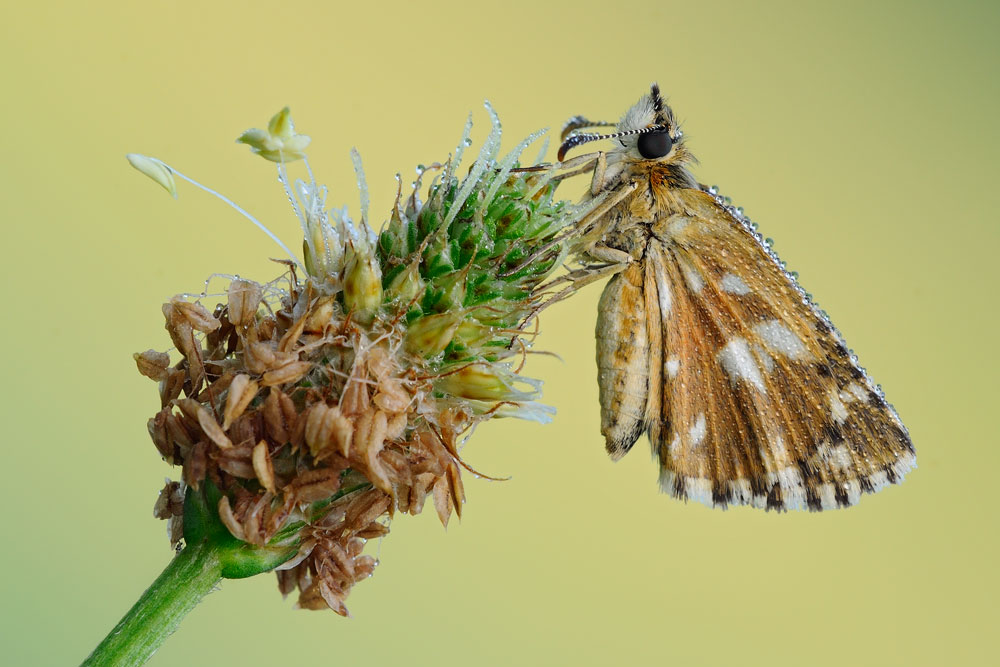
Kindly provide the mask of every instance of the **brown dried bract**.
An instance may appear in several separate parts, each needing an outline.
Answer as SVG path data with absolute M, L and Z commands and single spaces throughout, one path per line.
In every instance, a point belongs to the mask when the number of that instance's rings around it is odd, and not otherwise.
M 234 280 L 230 285 L 228 292 L 228 319 L 233 325 L 241 327 L 249 326 L 253 322 L 262 299 L 262 290 L 260 285 L 252 281 L 240 280 Z
M 169 355 L 165 353 L 161 353 L 150 349 L 145 352 L 133 354 L 133 357 L 141 374 L 153 380 L 162 381 L 168 377 Z
M 176 297 L 163 307 L 167 328 L 183 359 L 171 368 L 166 354 L 149 351 L 135 356 L 141 373 L 161 382 L 162 409 L 149 422 L 149 432 L 158 451 L 166 460 L 183 467 L 183 481 L 196 489 L 208 478 L 224 493 L 217 512 L 232 536 L 258 546 L 276 539 L 299 546 L 299 552 L 277 575 L 283 595 L 299 588 L 299 607 L 328 608 L 346 616 L 344 601 L 353 585 L 371 575 L 376 561 L 363 553 L 365 541 L 389 533 L 383 519 L 394 512 L 419 513 L 430 495 L 443 525 L 464 503 L 456 438 L 476 420 L 468 411 L 448 409 L 431 398 L 433 374 L 411 365 L 424 362 L 402 353 L 404 330 L 397 318 L 356 323 L 335 297 L 315 297 L 309 289 L 296 289 L 278 304 L 264 304 L 261 285 L 240 279 L 229 287 L 229 301 L 212 312 Z M 164 500 L 157 507 L 158 515 L 178 520 L 177 505 Z M 292 524 L 303 526 L 292 534 L 280 532 Z M 176 499 L 179 486 L 170 488 L 169 499 Z M 266 309 L 274 315 L 259 316 Z

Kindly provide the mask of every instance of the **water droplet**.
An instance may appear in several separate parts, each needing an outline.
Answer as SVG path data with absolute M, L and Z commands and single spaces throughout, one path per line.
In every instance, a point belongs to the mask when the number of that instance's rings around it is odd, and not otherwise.
M 426 169 L 425 165 L 419 163 L 416 167 L 416 173 L 418 174 L 422 174 Z
M 743 215 L 744 210 L 740 207 L 735 207 L 735 212 L 738 217 L 742 217 Z
M 773 238 L 767 237 L 764 241 L 765 245 L 769 248 L 773 246 L 774 242 Z
M 463 143 L 467 146 L 471 146 L 473 142 L 472 142 L 471 138 L 466 138 Z

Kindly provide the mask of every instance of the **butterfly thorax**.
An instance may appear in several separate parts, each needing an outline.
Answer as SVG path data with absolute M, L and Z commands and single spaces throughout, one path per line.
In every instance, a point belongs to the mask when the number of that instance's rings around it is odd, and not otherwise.
M 669 220 L 691 214 L 690 206 L 692 190 L 700 192 L 700 188 L 694 178 L 681 162 L 667 163 L 652 161 L 626 162 L 620 171 L 612 176 L 605 189 L 622 188 L 633 182 L 637 185 L 636 190 L 607 213 L 606 226 L 607 231 L 602 242 L 608 247 L 625 252 L 635 259 L 641 259 L 651 238 L 656 237 L 665 242 L 671 241 Z

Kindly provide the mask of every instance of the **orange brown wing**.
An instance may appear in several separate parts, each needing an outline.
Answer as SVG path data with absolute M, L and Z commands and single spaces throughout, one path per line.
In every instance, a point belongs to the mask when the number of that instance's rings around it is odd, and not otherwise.
M 839 333 L 807 297 L 744 218 L 707 192 L 692 189 L 671 191 L 685 212 L 655 221 L 644 261 L 646 273 L 655 279 L 643 281 L 648 316 L 662 323 L 662 329 L 647 336 L 662 345 L 658 371 L 647 375 L 662 378 L 662 392 L 649 391 L 648 431 L 659 466 L 661 487 L 676 497 L 701 501 L 711 506 L 743 504 L 770 509 L 827 509 L 855 504 L 863 492 L 873 492 L 902 478 L 915 464 L 914 450 L 904 425 L 845 345 Z

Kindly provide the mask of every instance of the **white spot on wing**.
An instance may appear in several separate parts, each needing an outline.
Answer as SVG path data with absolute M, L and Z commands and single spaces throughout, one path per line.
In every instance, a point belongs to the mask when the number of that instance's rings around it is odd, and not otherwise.
M 748 480 L 744 479 L 736 479 L 729 482 L 729 489 L 734 503 L 741 504 L 749 504 L 752 500 L 752 494 L 750 485 Z
M 674 437 L 669 446 L 669 452 L 672 457 L 676 456 L 679 452 L 681 442 L 680 433 L 675 433 Z
M 826 510 L 833 509 L 837 507 L 835 496 L 835 490 L 832 483 L 822 483 L 817 489 L 822 509 Z
M 662 317 L 666 317 L 670 313 L 672 306 L 672 296 L 669 288 L 662 282 L 658 282 L 658 299 L 661 315 Z
M 831 465 L 838 469 L 844 471 L 849 470 L 853 467 L 853 462 L 849 452 L 847 446 L 842 444 L 834 447 L 829 450 L 829 456 Z
M 876 492 L 889 485 L 887 474 L 885 471 L 880 470 L 870 475 L 868 479 L 872 487 L 872 492 Z
M 842 424 L 846 421 L 848 414 L 846 407 L 835 389 L 831 389 L 828 395 L 831 414 L 836 423 Z
M 861 490 L 859 480 L 849 480 L 843 484 L 850 505 L 857 504 L 860 498 Z
M 710 507 L 714 506 L 711 487 L 708 480 L 704 478 L 685 478 L 685 488 L 688 498 L 691 500 L 702 503 Z
M 776 319 L 758 324 L 753 328 L 755 332 L 773 352 L 782 354 L 791 359 L 804 359 L 810 355 L 800 339 L 783 323 Z
M 721 280 L 721 286 L 722 290 L 728 293 L 739 295 L 744 295 L 750 293 L 751 290 L 747 284 L 737 275 L 730 273 L 726 273 Z
M 769 354 L 765 348 L 758 343 L 754 343 L 753 346 L 754 351 L 759 361 L 767 373 L 772 372 L 775 366 L 773 357 Z
M 788 458 L 788 453 L 783 438 L 779 435 L 775 440 L 773 447 L 776 458 L 781 461 L 787 462 Z
M 678 217 L 667 225 L 667 232 L 672 235 L 677 235 L 687 227 L 690 222 L 688 218 Z
M 851 382 L 847 387 L 846 391 L 850 393 L 855 398 L 858 400 L 867 400 L 867 394 L 863 388 L 856 383 Z
M 779 470 L 776 475 L 778 483 L 782 490 L 782 494 L 783 504 L 786 509 L 803 509 L 806 504 L 806 498 L 804 482 L 801 475 L 801 471 L 797 467 L 791 466 Z
M 661 492 L 673 494 L 676 477 L 674 472 L 665 468 L 661 468 L 659 475 L 659 484 Z
M 893 465 L 893 469 L 897 476 L 898 480 L 902 480 L 908 472 L 916 467 L 916 460 L 914 454 L 904 451 Z
M 689 437 L 693 446 L 700 444 L 704 438 L 707 430 L 706 425 L 706 421 L 704 413 L 700 413 L 695 423 L 689 430 Z
M 700 292 L 704 285 L 704 281 L 698 270 L 686 262 L 681 262 L 681 267 L 684 278 L 690 290 L 695 293 Z
M 729 341 L 718 355 L 718 359 L 730 377 L 732 381 L 745 380 L 757 387 L 762 393 L 766 391 L 762 376 L 755 360 L 750 351 L 747 341 L 741 337 L 736 337 Z

